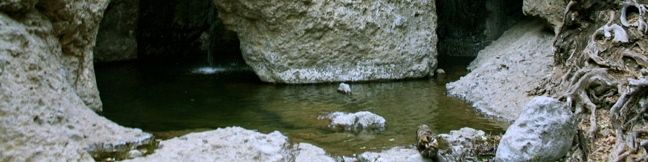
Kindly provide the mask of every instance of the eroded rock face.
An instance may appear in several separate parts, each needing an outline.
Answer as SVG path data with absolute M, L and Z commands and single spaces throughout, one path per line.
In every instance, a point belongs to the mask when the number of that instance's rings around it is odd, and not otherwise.
M 127 149 L 150 141 L 152 136 L 137 129 L 124 128 L 96 114 L 90 109 L 99 110 L 101 106 L 94 78 L 92 59 L 92 50 L 99 20 L 108 2 L 104 0 L 51 0 L 38 2 L 37 7 L 26 7 L 17 11 L 0 9 L 0 151 L 0 161 L 92 161 L 89 151 L 113 151 L 113 149 Z M 11 1 L 16 3 L 26 1 Z
M 563 157 L 570 149 L 577 130 L 573 114 L 570 109 L 566 105 L 555 99 L 547 97 L 536 97 L 525 106 L 525 110 L 520 116 L 507 130 L 505 134 L 502 138 L 498 147 L 496 155 L 496 161 L 554 161 Z
M 325 1 L 321 0 L 292 1 L 280 0 L 262 1 L 252 0 L 215 0 L 221 18 L 226 27 L 237 32 L 240 40 L 243 57 L 263 81 L 285 83 L 308 83 L 342 81 L 356 81 L 424 77 L 436 68 L 436 23 L 435 4 L 434 0 L 410 1 L 390 1 L 384 0 L 370 1 L 348 0 Z
M 544 19 L 551 25 L 555 27 L 559 27 L 563 24 L 563 20 L 564 12 L 566 6 L 569 1 L 559 0 L 545 0 L 541 1 L 535 0 L 523 0 L 523 10 L 526 16 L 534 16 L 539 17 Z
M 137 44 L 136 33 L 138 24 L 139 6 L 139 0 L 112 0 L 108 8 L 107 8 L 98 33 L 96 46 L 94 49 L 94 60 L 98 62 L 118 61 L 123 60 L 128 60 L 137 58 Z
M 206 132 L 194 133 L 160 142 L 160 148 L 151 155 L 130 160 L 131 161 L 235 161 L 294 161 L 298 162 L 319 161 L 330 162 L 335 160 L 327 155 L 325 151 L 313 145 L 304 143 L 297 144 L 293 146 L 288 142 L 288 138 L 279 132 L 276 131 L 268 134 L 264 134 L 238 127 L 228 127 Z
M 542 79 L 551 73 L 552 63 L 552 50 L 551 45 L 553 36 L 544 31 L 542 23 L 538 21 L 525 21 L 518 24 L 507 31 L 497 40 L 480 52 L 477 58 L 470 64 L 468 68 L 472 72 L 457 81 L 447 84 L 448 94 L 472 103 L 476 108 L 490 115 L 501 117 L 508 120 L 514 120 L 522 112 L 524 104 L 533 98 L 526 93 L 541 83 Z

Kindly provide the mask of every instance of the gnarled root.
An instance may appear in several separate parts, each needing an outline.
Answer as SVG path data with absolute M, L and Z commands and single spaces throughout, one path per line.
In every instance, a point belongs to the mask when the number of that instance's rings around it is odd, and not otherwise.
M 640 4 L 635 0 L 629 1 L 631 0 L 626 0 L 628 1 L 623 2 L 621 12 L 620 20 L 623 26 L 628 27 L 637 27 L 640 32 L 644 33 L 648 33 L 648 25 L 645 20 L 645 15 L 648 10 L 646 5 Z M 634 13 L 630 13 L 630 8 L 635 8 L 638 12 L 635 19 L 628 20 L 628 16 L 629 16 Z M 634 22 L 629 22 L 632 21 Z
M 596 109 L 597 107 L 592 101 L 586 90 L 593 86 L 599 86 L 598 91 L 605 92 L 616 87 L 618 84 L 608 72 L 608 70 L 604 68 L 597 68 L 591 69 L 588 68 L 577 71 L 573 77 L 570 82 L 571 87 L 567 91 L 565 95 L 568 104 L 572 105 L 576 110 L 574 110 L 578 113 L 582 112 L 583 106 L 589 110 L 591 114 L 590 119 L 590 129 L 588 132 L 588 137 L 593 138 L 597 130 L 596 119 Z M 589 94 L 593 94 L 595 99 L 600 99 L 604 97 L 596 97 L 597 92 L 593 92 Z

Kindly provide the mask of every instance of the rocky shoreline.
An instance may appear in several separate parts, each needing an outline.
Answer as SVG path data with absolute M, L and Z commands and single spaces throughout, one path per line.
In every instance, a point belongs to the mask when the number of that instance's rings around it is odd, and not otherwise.
M 524 21 L 508 30 L 504 35 L 480 52 L 477 58 L 470 66 L 471 73 L 456 82 L 447 85 L 449 94 L 470 102 L 485 113 L 514 121 L 502 137 L 489 136 L 480 131 L 468 128 L 436 136 L 442 144 L 436 157 L 441 161 L 495 160 L 500 161 L 648 161 L 647 103 L 648 81 L 648 27 L 646 17 L 648 0 L 604 1 L 572 1 L 552 0 L 547 1 L 523 0 L 523 9 L 526 14 L 539 17 L 543 21 Z M 126 155 L 134 161 L 429 161 L 416 148 L 405 146 L 377 152 L 367 152 L 351 157 L 333 157 L 317 146 L 305 143 L 294 144 L 279 131 L 265 134 L 237 127 L 231 127 L 190 134 L 162 141 L 154 151 L 139 151 L 156 144 L 152 135 L 139 129 L 123 127 L 97 114 L 102 108 L 94 72 L 94 53 L 99 27 L 110 0 L 10 0 L 0 2 L 0 151 L 0 161 L 71 161 L 122 160 L 105 154 Z M 434 1 L 360 1 L 346 0 L 334 3 L 319 1 L 283 1 L 221 0 L 213 2 L 225 26 L 239 33 L 242 56 L 263 81 L 277 83 L 311 83 L 416 78 L 432 76 L 437 66 L 436 6 Z M 365 127 L 349 121 L 359 119 L 354 115 L 351 120 L 341 120 L 355 129 Z M 384 129 L 384 119 L 375 118 L 377 128 Z M 133 33 L 114 31 L 132 39 Z M 482 149 L 480 143 L 492 148 L 498 142 L 497 149 Z M 495 152 L 495 156 L 474 157 Z M 350 114 L 339 114 L 329 118 L 343 117 Z M 551 35 L 545 28 L 552 28 L 555 35 Z M 102 59 L 119 59 L 103 55 Z

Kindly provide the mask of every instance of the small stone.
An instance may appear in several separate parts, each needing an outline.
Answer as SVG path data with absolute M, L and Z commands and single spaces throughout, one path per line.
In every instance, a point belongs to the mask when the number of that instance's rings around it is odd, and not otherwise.
M 338 87 L 337 91 L 344 94 L 351 94 L 351 88 L 349 84 L 344 83 L 340 83 Z
M 436 70 L 436 73 L 439 74 L 446 74 L 445 70 L 440 68 Z

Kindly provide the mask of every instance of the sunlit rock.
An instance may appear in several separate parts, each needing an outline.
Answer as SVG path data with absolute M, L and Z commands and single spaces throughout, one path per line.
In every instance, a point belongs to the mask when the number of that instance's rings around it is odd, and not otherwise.
M 326 1 L 322 0 L 306 1 L 280 0 L 270 1 L 248 0 L 215 0 L 220 17 L 227 28 L 236 31 L 239 37 L 243 58 L 263 81 L 282 83 L 310 83 L 344 81 L 357 81 L 414 78 L 418 78 L 432 75 L 437 65 L 436 54 L 436 23 L 435 0 L 407 1 L 390 1 L 386 0 L 366 1 L 351 0 L 347 1 Z

